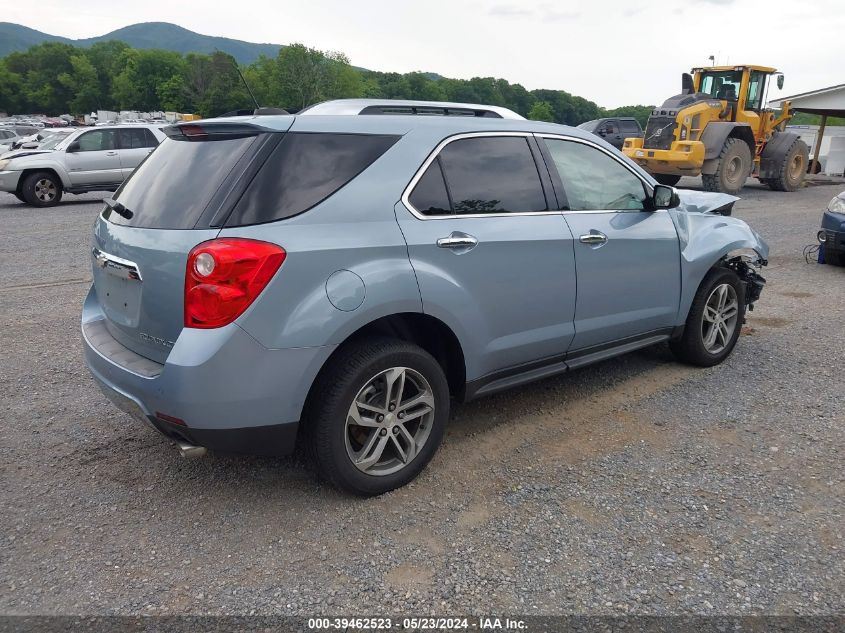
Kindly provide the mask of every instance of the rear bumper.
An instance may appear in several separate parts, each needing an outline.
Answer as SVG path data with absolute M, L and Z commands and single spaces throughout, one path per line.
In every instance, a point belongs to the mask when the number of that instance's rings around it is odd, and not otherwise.
M 20 178 L 22 172 L 18 171 L 0 171 L 0 191 L 15 193 L 17 189 Z
M 265 348 L 236 324 L 213 330 L 185 329 L 176 341 L 166 361 L 156 373 L 147 363 L 133 371 L 127 359 L 127 350 L 113 339 L 109 342 L 90 336 L 92 322 L 103 319 L 93 287 L 83 307 L 83 344 L 86 363 L 93 376 L 108 398 L 122 410 L 147 423 L 168 436 L 211 449 L 226 452 L 278 455 L 287 454 L 293 449 L 306 396 L 315 377 L 335 346 L 274 350 Z M 172 423 L 173 418 L 184 421 L 184 425 Z
M 704 144 L 698 141 L 674 141 L 668 150 L 643 148 L 643 139 L 634 138 L 626 139 L 623 153 L 651 173 L 656 173 L 678 175 L 698 175 L 703 167 L 705 152 Z

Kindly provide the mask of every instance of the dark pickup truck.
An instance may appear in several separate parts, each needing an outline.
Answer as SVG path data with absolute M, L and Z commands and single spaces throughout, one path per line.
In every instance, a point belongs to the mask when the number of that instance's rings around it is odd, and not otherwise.
M 603 138 L 618 149 L 622 149 L 625 138 L 643 137 L 643 131 L 640 125 L 636 119 L 629 117 L 609 117 L 588 121 L 577 126 L 579 128 L 597 135 Z

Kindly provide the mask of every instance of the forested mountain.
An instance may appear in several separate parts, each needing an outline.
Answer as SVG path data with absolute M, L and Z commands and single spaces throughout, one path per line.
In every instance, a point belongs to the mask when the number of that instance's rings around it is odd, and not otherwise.
M 168 50 L 184 54 L 193 52 L 209 54 L 218 49 L 232 55 L 240 64 L 249 64 L 258 59 L 261 55 L 276 56 L 281 48 L 280 44 L 261 44 L 221 37 L 203 35 L 174 24 L 162 22 L 150 22 L 130 25 L 100 36 L 76 40 L 44 33 L 21 25 L 0 21 L 0 58 L 14 52 L 24 52 L 32 46 L 46 42 L 60 42 L 82 47 L 88 47 L 98 42 L 117 40 L 124 42 L 133 48 Z

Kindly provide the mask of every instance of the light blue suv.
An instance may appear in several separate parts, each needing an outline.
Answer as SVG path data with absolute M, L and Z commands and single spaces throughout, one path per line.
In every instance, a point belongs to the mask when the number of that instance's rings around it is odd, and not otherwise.
M 758 297 L 765 281 L 754 271 L 766 263 L 768 245 L 742 221 L 727 216 L 736 197 L 681 191 L 660 184 L 602 140 L 578 129 L 525 120 L 509 110 L 468 104 L 354 100 L 319 104 L 295 116 L 276 115 L 209 120 L 166 128 L 167 138 L 108 201 L 94 228 L 93 283 L 81 314 L 85 356 L 92 374 L 110 399 L 177 442 L 186 456 L 210 450 L 284 455 L 301 439 L 313 447 L 320 473 L 340 488 L 363 495 L 381 494 L 413 479 L 430 460 L 443 436 L 452 400 L 465 401 L 667 340 L 680 360 L 703 366 L 715 365 L 732 353 L 747 309 Z

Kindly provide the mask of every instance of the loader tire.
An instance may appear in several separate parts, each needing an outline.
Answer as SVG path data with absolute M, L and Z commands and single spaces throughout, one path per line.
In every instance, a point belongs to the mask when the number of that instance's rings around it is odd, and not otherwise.
M 796 139 L 783 156 L 782 161 L 774 178 L 767 178 L 765 182 L 772 190 L 790 192 L 797 190 L 801 185 L 807 170 L 809 150 L 807 145 L 801 139 Z
M 747 143 L 741 139 L 731 137 L 726 140 L 718 159 L 718 165 L 714 174 L 702 174 L 702 180 L 703 188 L 708 191 L 732 194 L 736 194 L 742 189 L 751 170 L 752 162 L 751 152 Z

